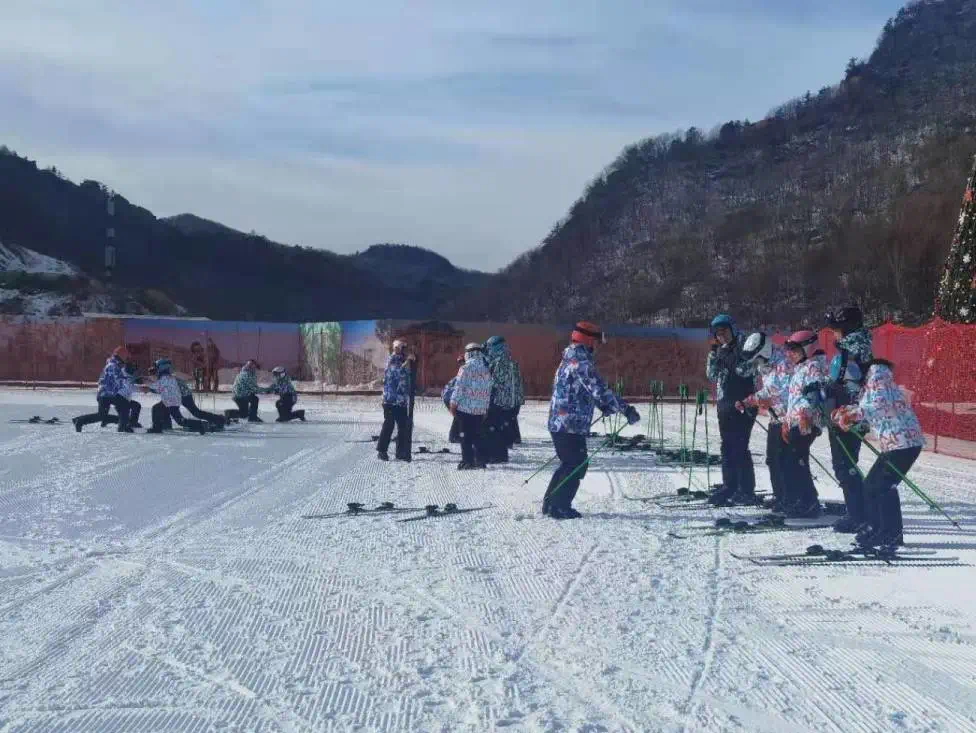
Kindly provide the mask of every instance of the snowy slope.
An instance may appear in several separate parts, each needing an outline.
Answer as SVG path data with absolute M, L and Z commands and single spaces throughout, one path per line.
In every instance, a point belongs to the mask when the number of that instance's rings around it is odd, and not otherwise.
M 976 731 L 976 591 L 972 568 L 880 567 L 760 568 L 732 558 L 728 552 L 791 551 L 816 541 L 840 548 L 847 542 L 826 530 L 676 540 L 666 532 L 721 516 L 720 512 L 667 511 L 623 497 L 659 493 L 687 483 L 687 475 L 654 463 L 649 453 L 598 455 L 575 503 L 586 518 L 560 524 L 537 514 L 547 475 L 522 483 L 551 454 L 543 405 L 526 405 L 522 421 L 525 444 L 513 452 L 513 463 L 480 472 L 456 472 L 457 455 L 419 454 L 411 464 L 377 462 L 369 437 L 380 429 L 376 399 L 304 399 L 310 423 L 249 425 L 221 435 L 121 436 L 111 429 L 12 424 L 7 419 L 57 415 L 63 420 L 94 405 L 91 393 L 8 391 L 0 395 L 0 731 L 485 731 L 732 731 L 779 732 Z M 976 561 L 976 482 L 972 463 L 926 454 L 913 474 L 967 526 L 958 532 L 908 498 L 905 509 L 910 545 Z M 347 501 L 418 507 L 429 503 L 495 507 L 466 516 L 401 523 L 391 516 L 303 520 L 302 515 L 342 510 Z M 418 403 L 414 447 L 443 448 L 450 417 L 434 399 Z M 204 397 L 203 409 L 230 407 L 229 400 Z M 826 498 L 839 495 L 823 476 L 817 482 Z M 760 464 L 764 436 L 757 430 L 753 448 Z M 668 433 L 676 434 L 677 411 L 668 410 Z M 825 440 L 816 454 L 828 465 Z
M 14 245 L 6 245 L 0 242 L 0 272 L 8 272 L 17 271 L 38 274 L 77 276 L 82 273 L 74 266 L 61 260 L 44 255 L 27 248 Z

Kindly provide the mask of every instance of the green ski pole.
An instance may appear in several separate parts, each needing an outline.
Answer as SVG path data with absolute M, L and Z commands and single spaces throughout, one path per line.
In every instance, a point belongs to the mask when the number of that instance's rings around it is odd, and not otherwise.
M 570 478 L 574 476 L 584 467 L 589 464 L 592 459 L 601 451 L 610 445 L 613 439 L 618 433 L 614 433 L 609 436 L 607 440 L 591 454 L 571 472 L 554 488 L 550 497 L 550 501 L 554 498 L 561 488 Z M 626 425 L 625 423 L 618 432 L 622 431 Z
M 527 484 L 536 476 L 540 473 L 550 464 L 558 457 L 558 455 L 554 455 L 544 463 L 527 479 L 523 481 L 523 486 Z M 596 419 L 591 423 L 590 428 L 592 428 L 599 421 L 604 418 L 602 416 Z

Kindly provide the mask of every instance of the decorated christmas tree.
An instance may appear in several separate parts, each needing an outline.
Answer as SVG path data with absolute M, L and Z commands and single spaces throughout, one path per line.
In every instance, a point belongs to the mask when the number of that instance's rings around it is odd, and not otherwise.
M 976 322 L 976 200 L 976 165 L 973 170 L 965 190 L 962 207 L 955 235 L 947 258 L 945 271 L 940 282 L 937 305 L 937 313 L 944 321 L 971 324 Z

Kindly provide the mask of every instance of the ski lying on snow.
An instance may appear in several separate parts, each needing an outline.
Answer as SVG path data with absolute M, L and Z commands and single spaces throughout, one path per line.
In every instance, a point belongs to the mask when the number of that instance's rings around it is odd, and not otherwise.
M 57 425 L 65 425 L 66 423 L 61 421 L 57 416 L 49 419 L 43 419 L 38 416 L 34 416 L 29 419 L 15 419 L 9 420 L 10 423 L 23 424 L 34 424 Z
M 362 503 L 354 502 L 350 502 L 346 511 L 321 514 L 302 515 L 302 519 L 322 519 L 351 516 L 372 515 L 387 513 L 400 513 L 417 511 L 421 511 L 425 508 L 419 507 L 396 507 L 392 502 L 385 502 L 374 508 L 365 508 Z
M 481 507 L 477 507 L 460 509 L 454 504 L 448 503 L 442 510 L 435 505 L 431 505 L 425 508 L 425 514 L 405 519 L 397 520 L 400 522 L 408 522 L 457 515 L 491 508 L 494 505 L 486 505 Z
M 826 550 L 815 545 L 809 548 L 807 552 L 778 554 L 756 555 L 740 554 L 730 550 L 729 554 L 737 559 L 751 561 L 774 561 L 812 558 L 817 559 L 821 558 Z M 895 553 L 900 557 L 910 558 L 921 557 L 927 557 L 936 555 L 937 550 L 914 548 L 908 546 L 905 552 Z M 863 550 L 850 549 L 852 550 L 835 550 L 831 552 L 841 552 L 845 554 L 877 558 L 874 554 L 865 554 Z M 814 548 L 819 548 L 819 551 L 809 552 Z
M 828 550 L 818 545 L 809 547 L 807 552 L 788 555 L 739 555 L 731 553 L 736 558 L 746 560 L 760 566 L 795 566 L 843 564 L 872 565 L 901 565 L 924 567 L 962 566 L 958 556 L 938 556 L 934 554 L 925 555 L 923 550 L 910 554 L 896 553 L 880 553 L 875 550 L 858 549 L 846 550 Z

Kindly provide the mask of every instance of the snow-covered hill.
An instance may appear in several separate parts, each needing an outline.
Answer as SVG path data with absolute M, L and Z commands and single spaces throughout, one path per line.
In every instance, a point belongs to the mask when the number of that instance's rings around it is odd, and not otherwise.
M 186 310 L 168 300 L 165 295 L 150 290 L 137 293 L 122 292 L 94 281 L 73 264 L 37 252 L 26 247 L 0 242 L 0 315 L 49 316 L 76 316 L 86 312 L 138 314 L 185 314 Z
M 22 272 L 34 274 L 61 275 L 76 277 L 82 274 L 77 267 L 58 259 L 41 254 L 27 248 L 0 242 L 0 272 Z

